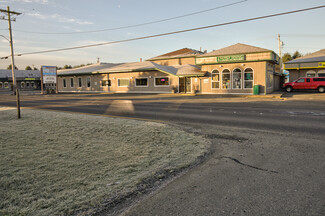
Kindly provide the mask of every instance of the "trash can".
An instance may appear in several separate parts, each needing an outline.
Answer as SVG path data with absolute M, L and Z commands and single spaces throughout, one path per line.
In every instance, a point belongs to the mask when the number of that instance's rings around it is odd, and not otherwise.
M 254 95 L 259 95 L 259 90 L 260 86 L 258 85 L 254 85 L 253 92 Z

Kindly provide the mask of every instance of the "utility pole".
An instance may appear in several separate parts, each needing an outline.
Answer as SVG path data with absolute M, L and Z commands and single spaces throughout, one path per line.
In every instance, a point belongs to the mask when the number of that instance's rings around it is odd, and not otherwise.
M 284 45 L 283 41 L 281 41 L 280 36 L 280 34 L 278 34 L 278 44 L 279 50 L 280 64 L 280 70 L 282 70 L 282 48 Z
M 7 19 L 4 17 L 0 17 L 0 19 L 7 20 L 8 20 L 9 35 L 9 39 L 11 51 L 11 61 L 12 73 L 13 89 L 13 93 L 16 94 L 17 113 L 19 119 L 21 118 L 20 111 L 20 103 L 19 92 L 17 84 L 17 79 L 16 81 L 15 73 L 14 52 L 13 44 L 12 33 L 11 20 L 16 21 L 16 19 L 15 18 L 11 19 L 11 14 L 18 15 L 22 14 L 21 13 L 15 12 L 10 10 L 9 6 L 7 6 L 7 10 L 0 9 L 0 12 L 7 13 Z

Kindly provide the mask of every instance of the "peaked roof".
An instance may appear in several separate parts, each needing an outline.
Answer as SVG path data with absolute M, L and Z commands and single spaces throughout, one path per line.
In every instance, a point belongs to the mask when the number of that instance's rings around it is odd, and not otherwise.
M 93 64 L 77 68 L 69 69 L 58 70 L 57 73 L 59 75 L 65 75 L 88 74 L 92 74 L 92 73 L 102 69 L 109 68 L 120 64 L 110 63 L 95 63 L 97 64 Z
M 188 48 L 184 48 L 182 49 L 181 49 L 171 52 L 158 56 L 154 57 L 149 59 L 149 61 L 162 59 L 173 58 L 190 57 L 199 55 L 203 54 L 203 52 L 196 50 Z
M 307 55 L 290 61 L 286 62 L 285 63 L 285 64 L 296 63 L 314 62 L 325 62 L 325 49 L 322 49 L 318 51 Z
M 272 52 L 272 50 L 270 50 L 262 48 L 244 44 L 240 43 L 236 43 L 238 44 L 233 45 L 217 50 L 216 50 L 200 56 L 214 56 L 223 55 L 240 54 L 250 53 L 267 52 Z
M 148 61 L 143 61 L 145 62 L 138 62 L 128 63 L 120 65 L 114 67 L 101 70 L 97 73 L 113 73 L 130 72 L 151 71 L 159 71 L 177 76 L 203 76 L 206 72 L 202 72 L 198 66 L 187 64 L 188 65 L 170 66 L 165 66 Z

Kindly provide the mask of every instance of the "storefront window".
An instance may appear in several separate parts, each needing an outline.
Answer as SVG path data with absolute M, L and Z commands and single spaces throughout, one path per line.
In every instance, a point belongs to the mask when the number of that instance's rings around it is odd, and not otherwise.
M 222 71 L 222 88 L 225 89 L 229 89 L 231 88 L 230 84 L 231 86 L 230 75 L 230 71 L 227 69 L 226 69 Z
M 128 87 L 129 85 L 129 79 L 118 79 L 118 86 L 121 87 Z
M 4 82 L 4 88 L 9 88 L 9 83 L 8 82 Z
M 36 88 L 35 84 L 36 83 L 32 81 L 31 84 L 31 86 L 32 88 Z
M 218 70 L 214 70 L 213 72 L 212 70 L 212 88 L 216 88 L 219 89 L 220 87 L 220 74 Z
M 242 87 L 242 72 L 241 70 L 237 68 L 237 70 L 236 68 L 233 72 L 233 89 L 241 89 Z
M 322 70 L 318 72 L 318 77 L 325 77 L 325 70 Z
M 311 70 L 307 72 L 306 75 L 308 77 L 316 77 L 316 72 L 312 70 Z
M 25 82 L 21 82 L 21 88 L 25 88 Z
M 167 77 L 163 77 L 159 78 L 155 78 L 155 85 L 158 86 L 168 86 L 169 84 L 169 78 Z
M 26 82 L 26 88 L 29 88 L 30 86 L 30 82 Z
M 253 80 L 254 80 L 253 78 L 254 74 L 252 69 L 251 68 L 247 68 L 246 70 L 245 68 L 244 75 L 244 88 L 253 88 Z
M 0 82 L 0 89 L 3 88 L 3 84 L 4 83 Z
M 148 79 L 146 78 L 137 78 L 136 81 L 136 86 L 143 86 L 141 87 L 146 86 L 144 87 L 148 86 Z

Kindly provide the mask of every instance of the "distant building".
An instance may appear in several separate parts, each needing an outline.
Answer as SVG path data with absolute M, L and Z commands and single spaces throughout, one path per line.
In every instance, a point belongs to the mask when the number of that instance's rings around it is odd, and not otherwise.
M 284 64 L 284 69 L 289 71 L 289 81 L 291 82 L 301 77 L 325 77 L 325 49 L 323 49 L 308 55 L 289 61 Z
M 39 90 L 41 89 L 41 78 L 40 71 L 38 70 L 15 70 L 15 76 L 17 80 L 17 86 L 20 90 L 24 91 Z M 12 91 L 13 82 L 12 75 L 12 70 L 0 70 L 0 91 Z
M 284 80 L 284 76 L 280 72 L 279 61 L 279 57 L 271 50 L 261 48 L 243 44 L 236 44 L 231 46 L 208 53 L 186 48 L 181 49 L 155 57 L 143 62 L 138 62 L 115 65 L 111 64 L 96 64 L 74 69 L 62 70 L 58 71 L 58 84 L 59 92 L 110 92 L 153 93 L 184 93 L 219 94 L 253 94 L 254 86 L 258 86 L 260 93 L 267 94 L 279 89 Z

